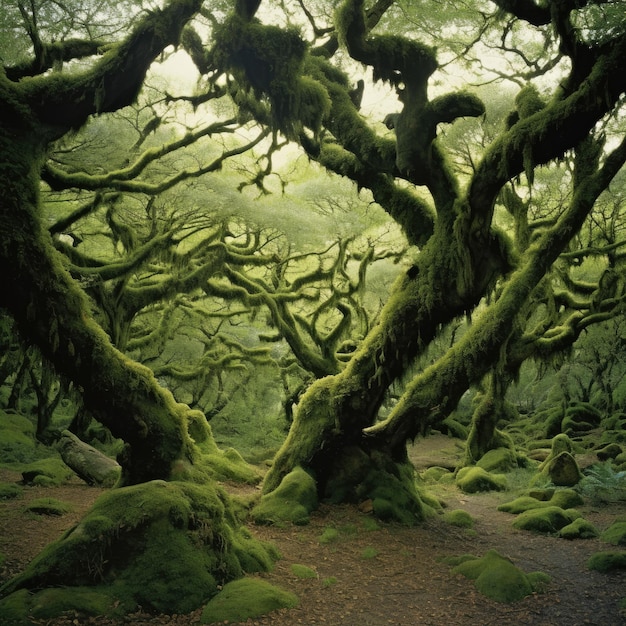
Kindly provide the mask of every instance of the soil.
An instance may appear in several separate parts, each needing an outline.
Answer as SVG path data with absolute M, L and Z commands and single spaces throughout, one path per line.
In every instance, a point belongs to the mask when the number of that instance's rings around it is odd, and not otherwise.
M 572 541 L 515 530 L 511 524 L 513 516 L 497 511 L 497 504 L 512 499 L 511 493 L 464 495 L 451 486 L 436 491 L 449 510 L 464 509 L 476 519 L 471 531 L 452 526 L 437 517 L 414 529 L 392 524 L 374 523 L 371 516 L 352 506 L 320 506 L 307 526 L 251 527 L 254 534 L 275 544 L 282 555 L 273 572 L 262 576 L 271 582 L 296 594 L 301 604 L 295 609 L 277 611 L 244 623 L 250 626 L 340 625 L 349 626 L 441 626 L 468 624 L 488 625 L 579 626 L 590 624 L 608 626 L 626 625 L 626 613 L 619 605 L 626 596 L 626 571 L 604 574 L 588 570 L 585 563 L 595 551 L 616 549 L 598 539 Z M 75 480 L 56 488 L 26 487 L 20 499 L 0 502 L 0 552 L 7 558 L 0 568 L 0 584 L 18 572 L 48 543 L 78 521 L 102 491 Z M 469 554 L 480 556 L 493 547 L 526 572 L 542 571 L 552 578 L 545 592 L 511 604 L 497 603 L 480 594 L 469 579 L 451 573 L 451 567 L 441 562 L 442 557 Z M 109 626 L 116 624 L 191 626 L 198 623 L 201 610 L 191 615 L 168 616 L 138 613 L 116 622 L 102 617 L 82 617 L 74 614 L 39 622 L 48 626 L 86 625 Z M 454 460 L 455 448 L 450 439 L 435 437 L 424 440 L 410 454 L 418 467 Z M 608 527 L 617 516 L 626 514 L 626 502 L 598 506 L 588 503 L 578 508 L 600 531 Z M 74 505 L 73 512 L 60 517 L 40 516 L 23 512 L 30 499 L 50 496 Z M 304 565 L 316 572 L 314 578 L 299 578 L 290 567 L 295 564 Z M 0 482 L 19 481 L 20 475 L 0 469 Z M 329 542 L 319 541 L 328 529 L 336 529 L 336 537 Z

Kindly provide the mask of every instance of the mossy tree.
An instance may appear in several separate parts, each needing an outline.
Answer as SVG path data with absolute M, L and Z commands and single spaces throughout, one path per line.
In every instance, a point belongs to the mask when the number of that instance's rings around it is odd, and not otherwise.
M 269 492 L 297 465 L 304 465 L 316 476 L 321 493 L 327 496 L 328 479 L 333 476 L 331 491 L 337 487 L 341 467 L 347 481 L 364 482 L 378 463 L 380 471 L 397 473 L 406 460 L 405 443 L 427 423 L 440 420 L 470 383 L 480 380 L 509 336 L 517 312 L 580 227 L 597 198 L 621 166 L 622 145 L 608 158 L 596 138 L 595 124 L 618 109 L 625 85 L 614 70 L 623 62 L 625 42 L 621 21 L 611 35 L 581 34 L 575 25 L 587 16 L 566 3 L 552 10 L 522 3 L 497 3 L 505 20 L 523 22 L 530 33 L 557 32 L 558 45 L 547 47 L 538 74 L 567 57 L 569 65 L 545 105 L 532 85 L 520 92 L 514 114 L 475 162 L 469 181 L 456 172 L 439 137 L 441 125 L 484 114 L 484 104 L 473 94 L 461 91 L 430 97 L 429 84 L 440 66 L 434 47 L 400 36 L 373 33 L 390 3 L 377 2 L 368 11 L 361 0 L 349 0 L 341 4 L 335 20 L 335 34 L 352 58 L 373 69 L 374 78 L 388 83 L 396 90 L 403 109 L 387 121 L 395 129 L 396 141 L 378 134 L 359 114 L 348 79 L 327 60 L 332 44 L 306 50 L 294 32 L 281 33 L 290 60 L 274 58 L 277 31 L 254 18 L 254 11 L 236 10 L 221 28 L 216 24 L 215 45 L 203 53 L 197 37 L 188 36 L 187 43 L 200 71 L 230 72 L 235 81 L 233 91 L 245 110 L 299 140 L 312 158 L 372 191 L 375 199 L 402 225 L 410 242 L 421 247 L 414 266 L 399 279 L 379 321 L 341 373 L 315 383 L 301 401 L 293 427 L 264 484 Z M 577 161 L 569 204 L 522 258 L 516 258 L 508 238 L 494 227 L 494 210 L 506 183 L 523 175 L 532 187 L 539 166 L 559 161 L 568 150 L 576 150 Z M 382 425 L 375 422 L 387 389 L 436 336 L 441 326 L 471 310 L 504 278 L 498 298 L 476 324 L 462 342 L 412 382 L 394 413 Z M 427 201 L 410 189 L 423 186 L 430 196 Z M 312 119 L 306 105 L 314 103 L 319 116 Z
M 90 116 L 118 110 L 134 101 L 155 58 L 169 46 L 177 46 L 183 26 L 201 9 L 202 0 L 172 0 L 157 10 L 138 15 L 131 32 L 124 39 L 103 49 L 86 38 L 85 45 L 60 45 L 62 60 L 86 61 L 64 71 L 49 71 L 53 58 L 40 47 L 36 5 L 22 12 L 34 50 L 34 62 L 0 69 L 0 267 L 0 306 L 11 314 L 21 337 L 38 348 L 57 371 L 80 387 L 86 408 L 125 443 L 120 484 L 101 500 L 83 521 L 32 562 L 24 574 L 3 586 L 1 595 L 18 591 L 62 584 L 76 588 L 76 599 L 85 586 L 97 586 L 100 600 L 112 611 L 116 597 L 128 611 L 140 604 L 156 610 L 178 612 L 195 608 L 218 590 L 218 586 L 242 573 L 269 567 L 272 552 L 249 536 L 236 519 L 228 497 L 211 478 L 211 473 L 194 466 L 202 452 L 217 452 L 204 416 L 175 401 L 171 394 L 159 386 L 151 370 L 123 356 L 94 318 L 92 307 L 54 246 L 42 214 L 40 194 L 41 173 L 53 142 L 83 126 Z M 163 584 L 178 591 L 164 598 Z M 116 579 L 127 581 L 116 589 Z M 172 559 L 163 558 L 169 548 Z

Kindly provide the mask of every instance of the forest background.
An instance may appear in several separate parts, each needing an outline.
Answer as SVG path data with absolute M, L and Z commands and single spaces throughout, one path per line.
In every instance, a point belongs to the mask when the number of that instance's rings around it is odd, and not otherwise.
M 243 507 L 258 521 L 303 520 L 322 501 L 368 503 L 374 516 L 407 524 L 422 522 L 437 505 L 416 481 L 406 444 L 435 430 L 465 442 L 460 468 L 473 467 L 495 450 L 512 466 L 525 465 L 532 450 L 550 448 L 552 438 L 565 435 L 587 450 L 616 445 L 608 458 L 613 477 L 623 472 L 626 411 L 624 240 L 624 116 L 626 24 L 623 2 L 426 2 L 222 2 L 108 3 L 16 2 L 2 4 L 0 96 L 1 127 L 0 370 L 4 463 L 32 463 L 70 433 L 118 459 L 117 485 L 78 528 L 2 589 L 4 595 L 58 584 L 104 588 L 129 608 L 139 601 L 158 610 L 190 611 L 233 577 L 270 566 L 273 551 L 250 537 L 218 480 L 261 481 L 263 497 Z M 175 587 L 166 599 L 136 574 L 178 530 L 182 555 L 201 543 L 207 554 L 194 562 L 195 586 L 181 605 Z M 136 518 L 123 509 L 139 493 L 151 504 Z M 25 435 L 32 426 L 38 445 Z

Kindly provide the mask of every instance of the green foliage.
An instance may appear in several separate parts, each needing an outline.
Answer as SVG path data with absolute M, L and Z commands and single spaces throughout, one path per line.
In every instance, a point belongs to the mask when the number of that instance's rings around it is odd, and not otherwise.
M 456 477 L 456 484 L 459 489 L 466 493 L 473 493 L 489 491 L 504 491 L 507 487 L 507 481 L 505 476 L 501 474 L 492 474 L 480 467 L 465 467 L 459 470 Z
M 300 564 L 292 564 L 290 568 L 291 570 L 297 578 L 304 579 L 318 578 L 318 573 L 313 569 L 307 566 Z
M 546 575 L 536 576 L 527 575 L 513 564 L 510 560 L 501 556 L 496 550 L 490 550 L 481 558 L 469 556 L 465 556 L 453 570 L 454 573 L 461 574 L 475 581 L 476 586 L 480 593 L 496 601 L 508 603 L 518 601 L 529 595 L 538 589 L 540 584 L 544 584 L 546 580 Z
M 626 471 L 616 471 L 611 462 L 607 461 L 605 462 L 592 465 L 584 470 L 584 475 L 578 487 L 582 494 L 588 497 L 593 501 L 606 503 L 626 500 Z
M 300 525 L 309 523 L 309 515 L 318 505 L 317 487 L 315 481 L 302 467 L 296 467 L 293 471 L 286 475 L 278 487 L 273 491 L 262 496 L 260 501 L 251 512 L 251 517 L 256 524 L 273 524 L 285 522 L 289 522 Z
M 70 512 L 73 510 L 73 506 L 54 498 L 40 498 L 32 500 L 25 508 L 25 511 L 41 515 L 57 516 L 61 516 Z
M 601 551 L 592 555 L 587 562 L 587 566 L 589 569 L 605 573 L 616 570 L 626 570 L 626 552 Z
M 241 622 L 256 618 L 275 610 L 283 608 L 295 608 L 298 604 L 298 600 L 295 595 L 258 578 L 244 578 L 226 584 L 220 592 L 205 607 L 202 613 L 201 623 L 206 624 Z

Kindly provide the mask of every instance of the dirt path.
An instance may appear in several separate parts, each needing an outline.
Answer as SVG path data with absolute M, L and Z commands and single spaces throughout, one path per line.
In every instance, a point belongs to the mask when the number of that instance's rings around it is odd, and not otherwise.
M 282 556 L 272 573 L 264 575 L 269 581 L 296 593 L 301 601 L 299 607 L 246 622 L 258 626 L 330 625 L 359 626 L 441 626 L 468 624 L 487 625 L 580 626 L 587 624 L 615 626 L 626 625 L 626 617 L 618 605 L 626 595 L 626 572 L 602 574 L 586 569 L 587 558 L 598 550 L 611 548 L 596 539 L 571 541 L 516 531 L 511 525 L 513 517 L 495 510 L 499 502 L 511 499 L 511 494 L 485 494 L 466 496 L 451 488 L 441 494 L 449 509 L 463 508 L 476 519 L 474 531 L 461 530 L 436 518 L 415 529 L 377 523 L 354 507 L 320 507 L 306 527 L 259 527 L 251 529 L 258 537 L 275 542 Z M 73 524 L 91 504 L 100 491 L 75 482 L 57 489 L 26 488 L 22 499 L 0 503 L 0 551 L 8 558 L 0 569 L 0 582 L 21 569 L 40 548 Z M 508 605 L 489 600 L 476 591 L 471 581 L 451 573 L 449 566 L 440 562 L 441 557 L 470 553 L 480 556 L 493 547 L 527 572 L 541 570 L 553 578 L 547 593 L 530 596 L 520 602 Z M 59 518 L 44 518 L 23 513 L 23 507 L 30 499 L 45 496 L 75 503 L 75 513 Z M 606 508 L 580 507 L 584 516 L 603 530 L 618 515 L 626 515 L 626 502 Z M 199 613 L 185 616 L 153 616 L 138 614 L 127 620 L 125 624 L 169 624 L 173 626 L 190 626 L 198 621 Z M 104 626 L 113 622 L 100 618 L 83 619 L 73 616 L 45 623 L 50 626 L 89 624 Z M 315 578 L 299 578 L 292 569 L 293 564 L 309 566 L 315 573 Z M 0 480 L 8 480 L 6 473 L 0 473 Z

